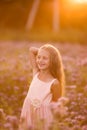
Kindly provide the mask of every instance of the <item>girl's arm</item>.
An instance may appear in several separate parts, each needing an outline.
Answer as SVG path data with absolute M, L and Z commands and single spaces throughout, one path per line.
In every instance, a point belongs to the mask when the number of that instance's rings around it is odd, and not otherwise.
M 56 81 L 53 83 L 51 87 L 52 97 L 52 102 L 57 102 L 58 100 L 61 96 L 61 88 L 59 83 L 58 80 L 54 80 Z
M 33 71 L 33 77 L 39 70 L 36 63 L 36 57 L 38 52 L 38 48 L 34 47 L 30 47 L 29 50 L 29 58 Z

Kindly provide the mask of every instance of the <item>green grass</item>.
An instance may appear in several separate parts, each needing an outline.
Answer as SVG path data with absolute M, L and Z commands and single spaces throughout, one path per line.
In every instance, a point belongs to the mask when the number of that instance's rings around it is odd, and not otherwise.
M 20 41 L 24 40 L 28 41 L 32 40 L 30 41 L 38 41 L 46 42 L 48 41 L 57 42 L 66 43 L 64 42 L 74 43 L 87 44 L 86 37 L 86 33 L 80 31 L 74 30 L 61 30 L 58 32 L 54 32 L 51 30 L 38 30 L 40 29 L 35 30 L 27 31 L 23 29 L 24 30 L 12 30 L 7 29 L 0 31 L 0 40 L 7 41 L 7 40 L 10 41 L 8 40 L 16 41 Z

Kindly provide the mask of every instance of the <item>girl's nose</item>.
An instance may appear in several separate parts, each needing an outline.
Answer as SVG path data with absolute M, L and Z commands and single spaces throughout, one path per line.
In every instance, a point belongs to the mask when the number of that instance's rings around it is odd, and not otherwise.
M 40 58 L 39 61 L 42 61 L 44 59 Z

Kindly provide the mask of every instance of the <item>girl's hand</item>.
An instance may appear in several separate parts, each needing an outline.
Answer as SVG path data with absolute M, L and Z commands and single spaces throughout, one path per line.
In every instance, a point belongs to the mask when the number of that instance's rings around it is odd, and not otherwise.
M 36 59 L 36 58 L 39 48 L 34 47 L 30 47 L 29 50 L 29 58 L 33 71 L 33 77 L 39 70 L 37 66 Z

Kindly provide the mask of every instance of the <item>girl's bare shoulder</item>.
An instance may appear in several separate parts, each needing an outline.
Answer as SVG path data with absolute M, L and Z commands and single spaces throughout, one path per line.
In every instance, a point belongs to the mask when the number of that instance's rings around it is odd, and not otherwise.
M 59 88 L 60 84 L 58 80 L 56 79 L 55 79 L 51 87 L 52 89 L 57 88 Z
M 59 81 L 56 79 L 53 83 L 51 87 L 51 91 L 53 96 L 52 97 L 52 101 L 57 101 L 58 99 L 61 95 L 61 89 Z
M 54 82 L 54 84 L 59 84 L 59 80 L 57 79 L 55 79 Z

